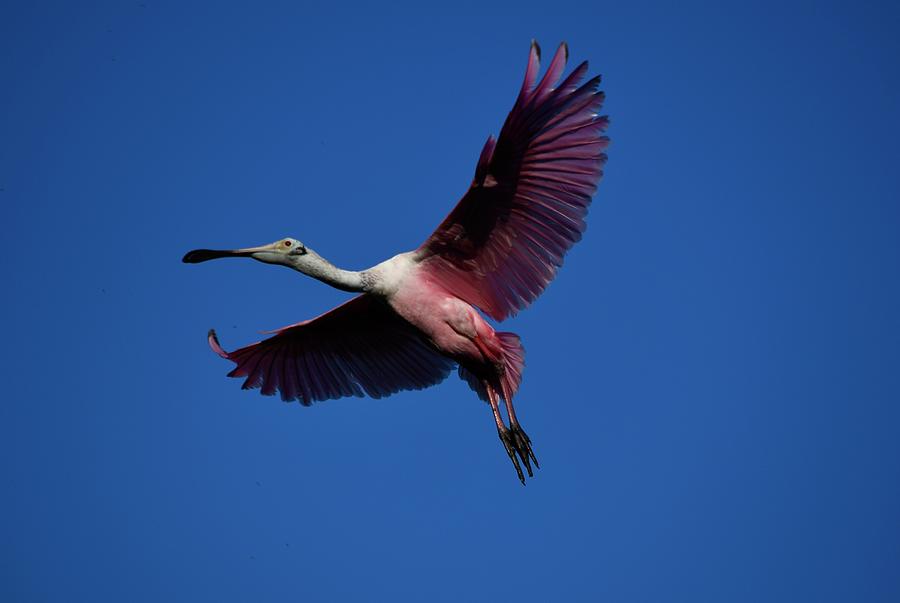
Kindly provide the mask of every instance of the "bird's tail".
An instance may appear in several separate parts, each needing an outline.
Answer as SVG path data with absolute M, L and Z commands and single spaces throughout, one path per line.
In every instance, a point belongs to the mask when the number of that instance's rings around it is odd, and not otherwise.
M 503 350 L 505 371 L 501 377 L 501 381 L 504 398 L 508 397 L 511 399 L 518 389 L 521 382 L 524 365 L 524 360 L 525 350 L 521 343 L 519 336 L 510 332 L 499 332 L 495 334 L 500 340 Z
M 524 365 L 524 359 L 525 351 L 518 335 L 510 332 L 495 332 L 502 354 L 501 362 L 504 368 L 501 374 L 489 380 L 490 384 L 499 396 L 509 400 L 514 396 L 521 382 Z M 483 401 L 488 402 L 489 400 L 484 379 L 460 365 L 458 374 Z

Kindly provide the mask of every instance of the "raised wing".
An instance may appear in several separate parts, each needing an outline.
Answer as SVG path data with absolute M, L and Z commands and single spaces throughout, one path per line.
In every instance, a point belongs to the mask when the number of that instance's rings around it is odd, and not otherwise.
M 449 215 L 417 251 L 417 258 L 436 281 L 458 296 L 479 308 L 499 322 L 530 304 L 553 279 L 568 249 L 582 237 L 588 207 L 601 177 L 609 140 L 604 134 L 609 117 L 596 115 L 604 100 L 599 75 L 579 86 L 589 66 L 583 62 L 557 87 L 569 52 L 565 43 L 560 46 L 541 82 L 535 86 L 541 51 L 533 41 L 522 89 L 496 141 L 490 136 L 482 151 L 470 189 Z
M 245 378 L 243 389 L 260 388 L 263 395 L 272 395 L 279 391 L 283 400 L 298 400 L 305 406 L 317 401 L 364 394 L 378 398 L 403 390 L 427 388 L 445 379 L 455 363 L 440 354 L 422 338 L 418 331 L 397 315 L 381 300 L 364 293 L 316 318 L 280 329 L 269 339 L 229 352 L 223 351 L 213 330 L 209 334 L 210 347 L 219 355 L 238 364 L 227 376 Z

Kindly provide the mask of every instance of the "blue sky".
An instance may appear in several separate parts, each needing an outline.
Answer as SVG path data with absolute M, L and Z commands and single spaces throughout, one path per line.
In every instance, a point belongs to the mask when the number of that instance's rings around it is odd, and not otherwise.
M 513 3 L 387 6 L 147 2 L 4 3 L 0 11 L 0 199 L 3 210 L 3 403 L 0 407 L 0 599 L 7 601 L 313 600 L 318 601 L 895 601 L 900 599 L 900 318 L 900 145 L 899 11 L 888 3 Z M 216 327 L 226 349 L 258 339 L 258 332 L 317 315 L 348 296 L 283 269 L 246 261 L 184 266 L 179 257 L 191 247 L 255 245 L 294 235 L 342 267 L 363 268 L 420 243 L 465 191 L 486 135 L 497 132 L 515 97 L 532 37 L 549 53 L 563 39 L 604 78 L 613 145 L 585 238 L 570 254 L 557 280 L 530 310 L 502 326 L 523 336 L 528 364 L 517 407 L 543 467 L 523 489 L 496 436 L 489 410 L 459 380 L 382 400 L 348 399 L 306 408 L 242 391 L 204 341 L 207 328 Z

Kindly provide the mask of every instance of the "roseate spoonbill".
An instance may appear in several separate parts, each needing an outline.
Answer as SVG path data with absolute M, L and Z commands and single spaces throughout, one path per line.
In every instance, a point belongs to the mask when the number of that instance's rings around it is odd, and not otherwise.
M 582 237 L 589 204 L 599 182 L 606 157 L 608 117 L 596 114 L 603 101 L 599 75 L 581 84 L 589 65 L 584 61 L 558 86 L 569 53 L 565 43 L 561 44 L 542 79 L 536 84 L 541 49 L 532 41 L 523 85 L 497 139 L 489 137 L 481 152 L 470 187 L 454 209 L 421 246 L 359 272 L 337 268 L 296 238 L 286 238 L 264 246 L 232 250 L 196 249 L 185 254 L 183 262 L 196 263 L 223 257 L 249 257 L 262 262 L 286 266 L 337 288 L 361 294 L 318 317 L 277 330 L 272 338 L 226 353 L 212 329 L 207 336 L 213 351 L 237 365 L 228 376 L 245 378 L 243 389 L 258 388 L 267 396 L 280 392 L 283 401 L 298 400 L 302 404 L 354 395 L 379 398 L 401 390 L 420 389 L 442 382 L 456 365 L 461 378 L 489 405 L 501 440 L 522 484 L 526 483 L 519 460 L 533 477 L 531 463 L 539 467 L 529 439 L 518 420 L 511 400 L 519 387 L 524 364 L 524 350 L 517 334 L 495 331 L 477 310 L 500 322 L 529 305 L 553 279 L 566 251 Z M 501 401 L 508 417 L 508 428 L 500 414 Z

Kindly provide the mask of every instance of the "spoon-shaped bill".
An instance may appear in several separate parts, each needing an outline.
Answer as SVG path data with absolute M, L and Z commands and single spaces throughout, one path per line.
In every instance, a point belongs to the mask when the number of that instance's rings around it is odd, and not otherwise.
M 233 250 L 222 250 L 200 249 L 192 250 L 186 253 L 182 259 L 183 263 L 199 263 L 215 259 L 227 257 L 244 257 L 251 256 L 253 253 L 266 250 L 267 246 Z

